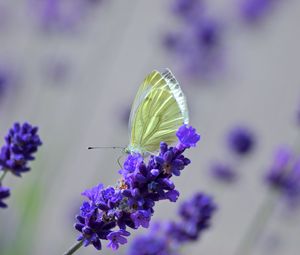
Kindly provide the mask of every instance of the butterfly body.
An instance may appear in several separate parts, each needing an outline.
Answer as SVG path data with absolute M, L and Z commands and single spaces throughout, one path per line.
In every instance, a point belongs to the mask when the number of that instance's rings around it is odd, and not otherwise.
M 145 155 L 153 152 L 159 149 L 160 142 L 163 141 L 169 144 L 173 143 L 176 139 L 176 130 L 183 124 L 188 124 L 189 120 L 188 114 L 188 110 L 185 97 L 181 89 L 179 84 L 169 69 L 162 73 L 154 71 L 149 74 L 141 85 L 138 91 L 132 106 L 129 122 L 130 143 L 124 151 L 128 153 L 138 153 Z

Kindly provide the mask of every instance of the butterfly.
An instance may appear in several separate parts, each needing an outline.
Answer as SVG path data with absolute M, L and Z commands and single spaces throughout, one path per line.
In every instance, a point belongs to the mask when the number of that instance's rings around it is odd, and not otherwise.
M 155 70 L 148 75 L 140 86 L 133 102 L 130 114 L 129 123 L 129 132 L 130 142 L 126 149 L 125 147 L 125 152 L 129 154 L 139 153 L 143 155 L 150 154 L 159 149 L 160 143 L 162 141 L 170 144 L 176 141 L 176 132 L 181 125 L 189 123 L 188 109 L 185 96 L 178 82 L 169 69 L 167 69 L 161 73 Z

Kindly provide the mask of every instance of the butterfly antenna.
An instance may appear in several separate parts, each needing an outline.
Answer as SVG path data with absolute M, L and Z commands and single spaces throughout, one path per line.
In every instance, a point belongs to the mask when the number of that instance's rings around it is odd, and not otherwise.
M 96 149 L 124 149 L 124 147 L 114 146 L 92 146 L 87 148 L 89 149 L 87 150 Z

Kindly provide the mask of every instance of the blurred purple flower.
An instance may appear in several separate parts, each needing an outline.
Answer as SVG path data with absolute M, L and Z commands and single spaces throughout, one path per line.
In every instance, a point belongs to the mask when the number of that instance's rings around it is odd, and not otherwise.
M 176 0 L 172 2 L 172 10 L 174 13 L 187 21 L 191 21 L 198 18 L 204 12 L 205 6 L 203 2 L 203 0 Z
M 37 17 L 40 26 L 43 30 L 48 32 L 57 31 L 61 31 L 63 32 L 68 31 L 72 31 L 78 27 L 82 21 L 87 15 L 89 11 L 94 9 L 96 4 L 102 1 L 98 0 L 75 0 L 71 1 L 65 0 L 29 0 L 30 9 L 34 11 L 34 13 Z
M 231 151 L 241 156 L 246 155 L 252 151 L 255 144 L 255 140 L 253 132 L 248 128 L 243 126 L 237 126 L 229 131 L 227 139 L 228 143 L 228 145 Z
M 197 240 L 204 230 L 210 227 L 210 223 L 212 216 L 216 209 L 216 206 L 211 197 L 203 193 L 197 193 L 189 200 L 183 202 L 179 208 L 179 214 L 181 218 L 181 222 L 171 222 L 168 226 L 167 231 L 167 235 L 171 237 L 175 241 L 181 243 L 193 241 Z
M 288 200 L 291 204 L 295 204 L 299 202 L 300 194 L 300 157 L 296 158 L 292 151 L 292 150 L 286 147 L 280 147 L 275 154 L 274 160 L 266 175 L 266 180 L 269 185 L 276 190 L 282 193 Z
M 211 165 L 210 169 L 209 169 L 212 176 L 218 180 L 223 182 L 230 183 L 236 180 L 237 176 L 237 175 L 233 168 L 229 165 L 228 164 L 217 161 Z
M 151 233 L 147 235 L 139 235 L 135 237 L 130 246 L 128 252 L 127 250 L 127 255 L 177 255 L 178 253 L 171 249 L 167 240 L 167 237 L 163 236 L 158 236 Z
M 8 206 L 1 200 L 8 198 L 10 195 L 10 189 L 6 187 L 3 187 L 0 182 L 0 208 L 5 208 Z
M 221 25 L 216 19 L 206 17 L 202 17 L 192 21 L 178 32 L 171 32 L 166 35 L 164 41 L 164 45 L 169 51 L 178 61 L 179 67 L 188 75 L 195 77 L 199 77 L 206 78 L 217 71 L 219 71 L 222 65 L 223 39 Z
M 15 85 L 17 79 L 16 75 L 16 71 L 14 70 L 12 66 L 11 66 L 6 63 L 2 62 L 0 65 L 0 97 L 4 95 L 8 89 Z
M 216 209 L 216 206 L 211 197 L 203 193 L 195 193 L 192 198 L 187 200 L 181 204 L 179 211 L 180 221 L 172 221 L 162 222 L 151 228 L 148 234 L 137 236 L 133 241 L 126 255 L 142 255 L 146 254 L 153 255 L 174 255 L 178 254 L 177 252 L 184 243 L 191 242 L 197 240 L 202 233 L 209 227 L 212 216 Z
M 251 23 L 255 23 L 261 20 L 266 16 L 273 6 L 273 5 L 276 0 L 241 0 L 240 5 L 240 9 L 241 15 L 244 19 L 247 22 Z

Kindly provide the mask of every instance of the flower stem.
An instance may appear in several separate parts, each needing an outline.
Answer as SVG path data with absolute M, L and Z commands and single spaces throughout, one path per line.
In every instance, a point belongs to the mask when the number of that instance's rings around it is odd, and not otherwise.
M 70 246 L 69 250 L 64 253 L 64 255 L 70 255 L 76 252 L 83 244 L 83 241 L 85 240 L 82 240 L 76 243 L 71 247 Z
M 272 190 L 266 197 L 265 199 L 261 205 L 258 209 L 248 229 L 241 242 L 240 242 L 236 251 L 234 254 L 237 255 L 250 255 L 252 252 L 252 250 L 259 239 L 262 236 L 264 229 L 266 226 L 271 217 L 271 215 L 276 205 L 277 197 L 278 193 L 274 190 Z
M 5 176 L 8 171 L 5 169 L 4 168 L 2 175 L 0 177 L 0 185 Z

